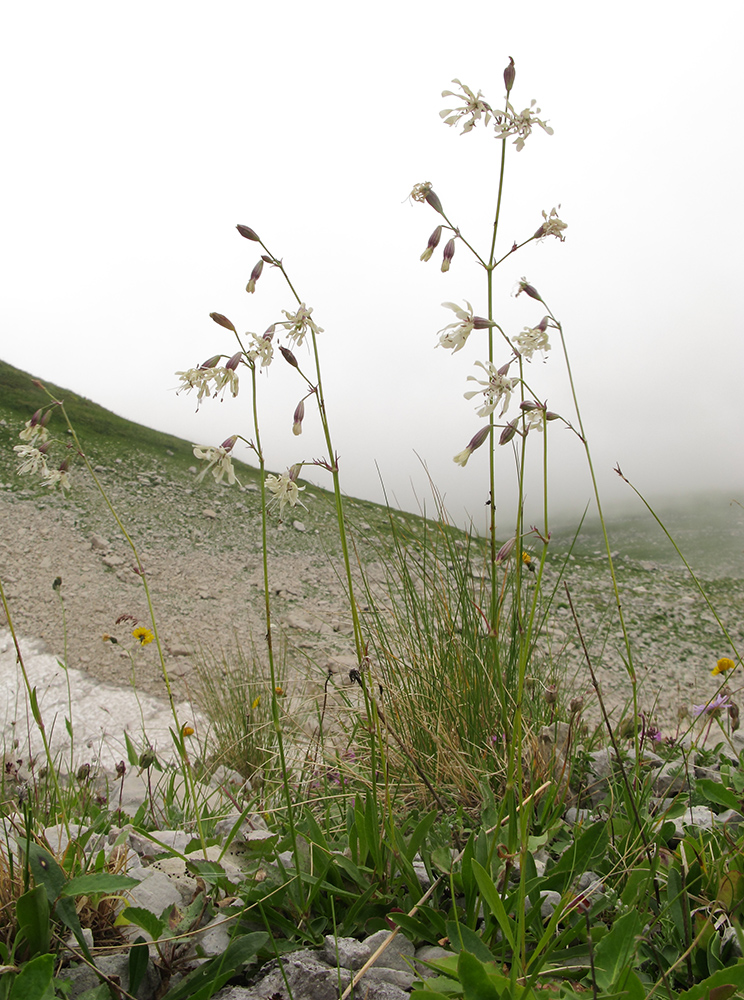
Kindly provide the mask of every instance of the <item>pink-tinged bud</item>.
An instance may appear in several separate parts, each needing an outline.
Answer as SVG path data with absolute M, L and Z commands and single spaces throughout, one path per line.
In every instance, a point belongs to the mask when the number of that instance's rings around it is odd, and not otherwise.
M 504 377 L 508 374 L 510 366 L 512 362 L 510 361 L 498 369 L 498 374 L 503 377 Z
M 545 419 L 548 421 L 558 420 L 562 419 L 560 415 L 552 411 L 545 411 Z
M 262 339 L 269 341 L 273 338 L 276 328 L 276 324 L 271 324 L 266 330 L 262 336 Z
M 42 418 L 42 409 L 40 408 L 34 413 L 30 419 L 30 425 L 33 427 L 37 426 Z
M 423 261 L 428 261 L 433 254 L 434 249 L 438 246 L 441 238 L 443 228 L 440 224 L 434 231 L 429 238 L 426 250 L 422 254 L 420 258 Z
M 231 451 L 235 444 L 238 439 L 238 435 L 236 434 L 223 441 L 220 447 L 227 452 Z
M 254 293 L 257 281 L 260 277 L 263 269 L 264 263 L 263 259 L 260 259 L 254 267 L 251 273 L 249 281 L 246 287 L 246 291 L 249 293 Z
M 516 421 L 512 421 L 505 426 L 500 436 L 499 443 L 500 445 L 504 445 L 513 439 L 517 430 Z
M 539 329 L 542 333 L 546 332 L 549 322 L 549 316 L 544 316 L 540 323 L 534 329 Z
M 490 328 L 495 325 L 494 322 L 482 317 L 475 316 L 473 319 L 473 328 L 478 330 Z
M 261 259 L 264 263 L 269 264 L 274 264 L 275 262 L 273 258 L 265 254 L 261 256 Z
M 237 332 L 231 321 L 223 315 L 215 312 L 209 314 L 215 323 L 237 334 Z
M 444 215 L 443 209 L 440 200 L 434 191 L 430 189 L 427 193 L 425 197 L 426 202 L 440 214 Z
M 455 251 L 455 238 L 453 237 L 446 243 L 443 253 L 443 259 L 440 271 L 445 272 L 449 270 L 451 261 L 453 259 Z
M 499 550 L 496 557 L 496 564 L 500 564 L 506 562 L 511 556 L 516 544 L 516 538 L 512 538 L 505 542 Z
M 534 401 L 527 400 L 520 403 L 520 408 L 522 411 L 529 412 L 542 408 L 541 404 Z
M 59 472 L 68 472 L 70 465 L 69 459 L 65 458 L 60 464 L 58 468 Z
M 485 441 L 489 435 L 491 430 L 490 425 L 486 425 L 479 430 L 473 437 L 468 445 L 468 449 L 472 452 L 478 449 Z
M 236 227 L 241 236 L 249 240 L 260 242 L 259 238 L 255 231 L 248 227 L 244 225 L 238 224 Z
M 221 359 L 222 355 L 215 355 L 206 360 L 200 367 L 200 369 L 207 369 L 215 367 Z
M 293 422 L 293 434 L 299 436 L 302 432 L 302 423 L 304 419 L 305 412 L 304 399 L 298 403 L 298 404 L 294 413 Z
M 517 296 L 523 292 L 530 297 L 539 301 L 542 301 L 541 297 L 535 288 L 527 282 L 525 278 L 522 278 L 519 283 L 519 289 L 517 293 Z
M 510 92 L 513 86 L 515 79 L 516 71 L 513 57 L 510 57 L 510 62 L 503 73 L 507 96 Z
M 48 424 L 51 418 L 52 410 L 48 408 L 43 414 L 40 421 L 41 426 L 45 428 Z
M 288 349 L 280 345 L 279 349 L 282 355 L 287 362 L 295 368 L 299 368 L 298 363 L 293 353 Z
M 228 370 L 236 371 L 242 357 L 242 351 L 237 351 L 229 360 L 225 366 Z
M 291 482 L 296 482 L 299 476 L 300 472 L 302 468 L 302 463 L 295 463 L 288 471 L 288 476 Z

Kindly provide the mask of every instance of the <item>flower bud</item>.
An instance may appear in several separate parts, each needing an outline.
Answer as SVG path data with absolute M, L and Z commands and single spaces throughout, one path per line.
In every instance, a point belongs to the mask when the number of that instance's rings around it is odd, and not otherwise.
M 244 225 L 238 224 L 236 227 L 241 236 L 249 240 L 260 242 L 258 235 L 250 228 Z
M 428 242 L 427 247 L 420 257 L 420 261 L 428 261 L 431 257 L 435 248 L 437 247 L 440 241 L 443 227 L 439 225 L 430 236 Z
M 485 318 L 477 316 L 473 316 L 473 328 L 478 330 L 491 328 L 495 325 L 494 321 L 489 320 Z
M 545 411 L 545 420 L 550 421 L 562 419 L 559 414 L 552 411 Z
M 207 369 L 215 367 L 221 359 L 222 356 L 218 354 L 207 359 L 200 367 L 200 369 Z
M 288 471 L 288 476 L 291 482 L 296 482 L 300 472 L 302 468 L 302 463 L 295 463 Z
M 288 349 L 280 345 L 279 344 L 279 349 L 282 355 L 287 362 L 294 367 L 299 368 L 298 363 L 293 353 Z
M 569 706 L 570 712 L 572 716 L 577 714 L 583 709 L 584 703 L 584 698 L 578 696 L 571 699 Z
M 90 763 L 83 763 L 78 769 L 76 773 L 76 777 L 78 781 L 83 782 L 88 780 L 90 776 L 91 768 Z
M 229 359 L 225 366 L 229 370 L 236 371 L 242 357 L 242 351 L 238 351 Z
M 535 288 L 526 281 L 524 277 L 519 281 L 519 289 L 517 292 L 517 296 L 523 292 L 530 297 L 539 301 L 542 301 L 541 297 Z
M 260 277 L 263 269 L 264 263 L 263 259 L 260 259 L 254 267 L 251 273 L 250 279 L 246 287 L 246 291 L 249 293 L 254 293 L 257 281 Z
M 508 96 L 513 86 L 515 79 L 515 66 L 513 57 L 509 57 L 511 61 L 504 71 L 503 75 L 506 88 L 507 97 Z
M 552 684 L 547 686 L 544 692 L 544 699 L 547 704 L 555 704 L 558 699 L 558 694 L 556 685 Z
M 499 550 L 496 557 L 496 564 L 500 564 L 506 562 L 511 556 L 516 545 L 516 538 L 512 538 L 505 542 Z
M 48 424 L 51 418 L 52 410 L 48 408 L 43 414 L 40 421 L 41 426 L 45 428 Z
M 238 438 L 238 434 L 232 435 L 227 439 L 223 441 L 220 447 L 228 452 L 232 450 Z
M 505 444 L 512 440 L 515 435 L 517 430 L 516 421 L 512 421 L 503 428 L 499 441 L 500 446 Z
M 223 315 L 215 312 L 209 314 L 215 323 L 235 333 L 237 332 L 231 321 Z
M 298 403 L 298 404 L 295 410 L 293 420 L 293 434 L 299 436 L 302 432 L 302 423 L 304 419 L 305 412 L 304 399 Z
M 442 272 L 445 272 L 449 270 L 451 261 L 453 259 L 455 251 L 455 238 L 453 237 L 446 243 L 443 253 L 443 259 L 441 267 Z
M 37 426 L 42 418 L 42 409 L 40 408 L 34 413 L 30 419 L 30 426 L 33 427 Z
M 464 468 L 469 458 L 475 450 L 481 446 L 489 435 L 491 429 L 490 425 L 486 425 L 479 430 L 474 436 L 464 450 L 454 457 L 453 461 Z
M 526 412 L 530 412 L 537 409 L 542 409 L 541 405 L 535 401 L 525 400 L 519 404 L 522 411 Z
M 124 761 L 120 759 L 120 762 L 116 765 L 115 770 L 118 778 L 123 778 L 126 773 L 127 768 Z
M 59 591 L 62 585 L 62 576 L 57 576 L 54 580 L 52 586 L 54 591 Z
M 440 214 L 444 215 L 443 208 L 439 198 L 433 190 L 429 189 L 425 197 L 426 202 Z

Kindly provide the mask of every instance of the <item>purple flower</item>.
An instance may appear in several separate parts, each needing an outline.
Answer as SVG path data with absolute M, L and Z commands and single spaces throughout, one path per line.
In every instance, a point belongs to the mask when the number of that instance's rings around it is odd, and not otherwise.
M 693 713 L 695 717 L 699 717 L 705 714 L 711 715 L 729 706 L 730 702 L 729 696 L 720 692 L 711 700 L 705 704 L 701 705 L 693 705 Z

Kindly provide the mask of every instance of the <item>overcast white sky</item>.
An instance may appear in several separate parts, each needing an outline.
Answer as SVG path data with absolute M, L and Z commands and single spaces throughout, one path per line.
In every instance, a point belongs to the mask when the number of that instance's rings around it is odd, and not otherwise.
M 626 496 L 612 470 L 614 463 L 648 493 L 744 486 L 742 455 L 744 332 L 739 297 L 742 261 L 740 227 L 743 6 L 736 0 L 707 3 L 573 0 L 507 4 L 474 0 L 457 11 L 451 2 L 335 2 L 91 3 L 70 1 L 4 5 L 1 59 L 4 206 L 1 231 L 2 307 L 0 358 L 81 393 L 123 415 L 205 445 L 251 429 L 247 377 L 238 400 L 207 401 L 196 415 L 194 397 L 175 395 L 176 372 L 237 347 L 208 317 L 211 310 L 227 314 L 240 330 L 261 332 L 293 305 L 279 273 L 266 268 L 253 297 L 243 291 L 258 254 L 234 229 L 237 222 L 252 226 L 284 264 L 324 332 L 320 341 L 328 406 L 346 492 L 380 500 L 377 462 L 389 492 L 408 508 L 428 493 L 423 461 L 456 517 L 468 510 L 482 527 L 487 487 L 486 448 L 463 471 L 451 461 L 483 423 L 463 396 L 474 361 L 487 356 L 475 333 L 457 356 L 436 348 L 438 330 L 453 318 L 440 303 L 468 300 L 485 313 L 485 279 L 460 245 L 448 274 L 418 259 L 439 219 L 430 207 L 406 202 L 413 183 L 430 180 L 463 235 L 484 247 L 494 208 L 500 144 L 485 129 L 463 136 L 440 122 L 441 92 L 457 76 L 498 107 L 503 99 L 502 70 L 512 55 L 518 70 L 512 100 L 519 110 L 535 98 L 556 134 L 534 133 L 520 154 L 510 145 L 500 240 L 503 251 L 538 228 L 542 211 L 560 203 L 568 240 L 531 244 L 497 270 L 496 317 L 512 335 L 543 316 L 539 303 L 510 296 L 516 280 L 526 274 L 564 324 L 598 473 L 609 502 Z M 292 414 L 302 391 L 295 372 L 278 359 L 261 382 L 267 464 L 274 470 L 324 453 L 316 418 L 308 412 L 302 438 L 291 435 Z M 552 480 L 557 502 L 579 513 L 590 494 L 579 442 L 551 424 Z M 552 409 L 572 415 L 563 366 L 556 350 L 545 364 L 535 361 L 529 375 Z M 500 450 L 499 521 L 511 523 L 513 466 L 508 449 Z

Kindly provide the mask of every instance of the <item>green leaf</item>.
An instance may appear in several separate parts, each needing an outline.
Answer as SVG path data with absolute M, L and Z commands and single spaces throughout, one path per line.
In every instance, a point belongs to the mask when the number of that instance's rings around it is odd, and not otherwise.
M 140 907 L 126 907 L 116 920 L 114 925 L 121 925 L 129 923 L 133 924 L 144 930 L 155 940 L 159 939 L 164 933 L 165 923 L 148 909 Z
M 62 894 L 68 880 L 64 872 L 52 855 L 35 843 L 31 842 L 27 846 L 29 866 L 37 885 L 43 885 L 54 914 L 74 935 L 78 945 L 88 961 L 93 961 L 78 918 L 73 900 L 69 898 L 63 898 Z
M 595 822 L 584 831 L 573 844 L 566 849 L 555 866 L 547 872 L 541 883 L 541 889 L 552 889 L 562 892 L 573 880 L 575 876 L 593 868 L 596 862 L 603 858 L 607 851 L 608 839 L 607 824 L 603 822 Z
M 149 950 L 144 938 L 139 936 L 131 947 L 128 961 L 129 983 L 128 992 L 136 996 L 140 985 L 145 975 L 149 961 Z
M 447 921 L 446 930 L 452 950 L 458 953 L 466 951 L 478 958 L 482 962 L 495 962 L 494 956 L 478 935 L 468 927 L 455 921 Z
M 29 699 L 33 716 L 36 723 L 40 729 L 44 729 L 42 719 L 38 704 L 37 688 L 35 687 L 30 691 Z
M 727 987 L 734 987 L 734 990 L 744 990 L 744 959 L 739 959 L 736 965 L 722 969 L 692 987 L 683 993 L 679 994 L 678 1000 L 707 1000 L 714 996 L 714 991 Z M 729 996 L 734 995 L 729 992 Z
M 478 960 L 475 956 L 463 950 L 458 957 L 458 975 L 463 988 L 465 1000 L 501 1000 L 501 994 L 489 978 L 488 973 L 483 963 Z
M 14 980 L 9 996 L 9 1000 L 53 1000 L 54 996 L 53 976 L 54 972 L 54 956 L 50 954 L 38 956 L 25 964 Z
M 618 984 L 621 976 L 634 966 L 637 946 L 642 927 L 639 913 L 634 909 L 615 920 L 609 933 L 599 941 L 595 948 L 594 961 L 596 981 L 602 991 L 609 991 L 612 986 Z
M 33 957 L 38 954 L 43 954 L 49 951 L 51 938 L 50 917 L 50 907 L 46 891 L 43 885 L 38 885 L 17 899 L 16 906 L 16 916 L 18 927 L 28 947 L 28 957 Z
M 484 900 L 490 909 L 512 949 L 514 951 L 516 939 L 513 922 L 509 917 L 496 887 L 486 870 L 475 861 L 472 862 L 472 871 Z
M 127 732 L 125 729 L 124 734 L 128 760 L 130 766 L 138 766 L 139 755 Z
M 258 950 L 268 942 L 269 934 L 258 932 L 239 937 L 233 940 L 222 955 L 214 958 L 179 982 L 162 1000 L 208 1000 L 234 975 L 237 970 L 254 956 Z
M 111 894 L 126 890 L 140 884 L 138 880 L 132 877 L 101 872 L 102 873 L 92 873 L 75 877 L 67 881 L 61 891 L 60 895 L 70 897 Z
M 412 834 L 407 847 L 406 855 L 412 863 L 415 856 L 425 839 L 438 815 L 438 810 L 434 809 L 419 822 Z
M 742 804 L 738 797 L 729 789 L 725 787 L 719 782 L 714 781 L 710 779 L 698 779 L 695 786 L 697 790 L 707 801 L 721 805 L 741 813 Z

